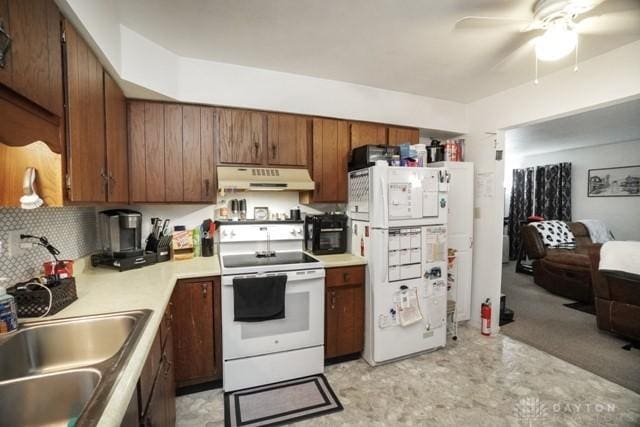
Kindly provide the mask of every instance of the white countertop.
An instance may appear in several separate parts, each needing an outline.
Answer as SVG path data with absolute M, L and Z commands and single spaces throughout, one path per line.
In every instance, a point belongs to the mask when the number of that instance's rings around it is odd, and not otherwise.
M 365 258 L 347 253 L 342 254 L 326 255 L 315 255 L 310 252 L 310 255 L 320 260 L 324 264 L 325 268 L 347 267 L 350 266 L 366 265 L 367 261 Z
M 92 268 L 86 258 L 75 262 L 74 269 L 78 296 L 78 300 L 54 315 L 46 318 L 52 319 L 140 309 L 151 309 L 153 312 L 135 348 L 131 354 L 129 361 L 120 374 L 111 392 L 111 396 L 98 425 L 105 427 L 115 427 L 120 425 L 145 363 L 175 285 L 178 279 L 220 276 L 220 269 L 218 255 L 212 257 L 201 257 L 191 260 L 163 262 L 155 265 L 125 272 L 120 272 L 104 268 Z

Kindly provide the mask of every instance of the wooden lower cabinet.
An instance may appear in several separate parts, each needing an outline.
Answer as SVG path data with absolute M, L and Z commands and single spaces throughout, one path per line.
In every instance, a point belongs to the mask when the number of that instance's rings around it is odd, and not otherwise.
M 175 388 L 173 336 L 173 331 L 170 326 L 171 311 L 167 310 L 155 339 L 139 380 L 137 397 L 139 416 L 139 424 L 146 427 L 159 427 L 174 426 L 176 420 L 175 397 Z M 132 415 L 131 416 L 133 402 L 130 406 L 122 425 L 131 425 Z
M 325 358 L 328 359 L 362 352 L 364 343 L 364 267 L 359 265 L 354 267 L 334 268 L 327 269 L 326 276 L 325 321 Z
M 179 280 L 174 290 L 171 301 L 172 321 L 172 329 L 174 333 L 175 375 L 177 387 L 181 387 L 222 379 L 221 322 L 221 298 L 220 277 L 212 278 Z

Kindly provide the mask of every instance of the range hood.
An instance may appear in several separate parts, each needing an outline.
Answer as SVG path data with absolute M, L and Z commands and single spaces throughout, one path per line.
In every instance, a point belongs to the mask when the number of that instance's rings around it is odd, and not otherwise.
M 311 179 L 307 169 L 255 167 L 221 166 L 217 166 L 218 187 L 220 191 L 231 190 L 272 191 L 308 191 L 315 189 L 315 184 Z

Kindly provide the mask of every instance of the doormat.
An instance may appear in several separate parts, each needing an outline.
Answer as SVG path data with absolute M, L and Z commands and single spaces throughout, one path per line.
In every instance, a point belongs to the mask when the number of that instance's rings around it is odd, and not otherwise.
M 343 410 L 343 407 L 324 376 L 320 374 L 307 377 L 225 393 L 224 397 L 225 411 L 225 427 L 231 427 L 276 426 L 316 417 Z
M 594 304 L 588 304 L 580 302 L 573 302 L 575 303 L 571 303 L 563 304 L 564 306 L 586 313 L 593 315 L 596 315 L 596 311 L 595 306 Z

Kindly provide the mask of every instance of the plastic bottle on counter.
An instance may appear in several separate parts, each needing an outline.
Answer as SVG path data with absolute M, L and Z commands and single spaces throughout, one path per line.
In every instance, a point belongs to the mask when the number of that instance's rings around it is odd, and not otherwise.
M 411 146 L 415 150 L 416 154 L 415 160 L 417 161 L 417 166 L 420 167 L 426 167 L 428 162 L 427 159 L 427 152 L 426 145 L 424 144 L 415 144 Z
M 201 238 L 200 227 L 195 227 L 192 232 L 193 246 L 194 257 L 200 257 L 201 255 Z
M 18 328 L 17 308 L 14 297 L 8 294 L 7 293 L 6 288 L 8 279 L 4 278 L 0 278 L 0 336 L 6 334 L 13 332 Z

